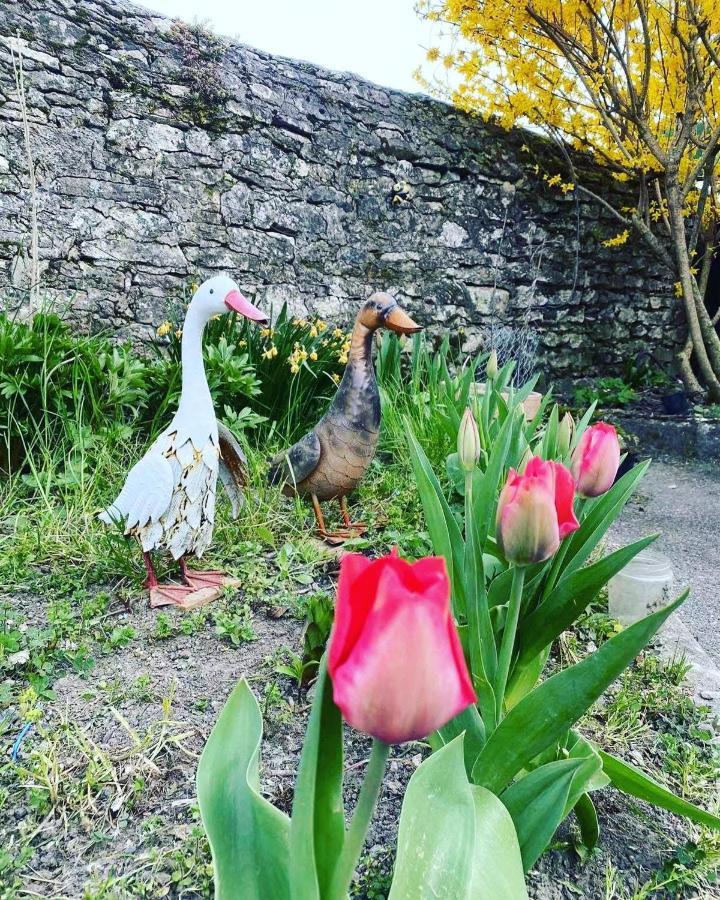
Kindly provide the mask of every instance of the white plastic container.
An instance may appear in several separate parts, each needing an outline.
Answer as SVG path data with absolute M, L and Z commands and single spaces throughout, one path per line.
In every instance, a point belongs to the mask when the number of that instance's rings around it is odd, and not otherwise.
M 641 552 L 623 569 L 609 581 L 608 587 L 609 603 L 609 614 L 623 625 L 627 626 L 671 603 L 674 578 L 669 558 L 657 552 L 647 550 Z

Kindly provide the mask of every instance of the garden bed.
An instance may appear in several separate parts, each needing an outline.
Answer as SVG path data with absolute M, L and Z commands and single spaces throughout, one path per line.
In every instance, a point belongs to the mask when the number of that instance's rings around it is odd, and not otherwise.
M 24 738 L 16 762 L 5 762 L 0 782 L 0 826 L 7 897 L 34 895 L 96 898 L 134 896 L 212 896 L 209 856 L 196 808 L 194 779 L 198 756 L 224 702 L 239 678 L 247 676 L 262 706 L 265 723 L 262 774 L 263 792 L 282 809 L 289 809 L 309 700 L 288 677 L 277 674 L 276 663 L 299 651 L 302 627 L 297 602 L 318 592 L 331 592 L 338 559 L 301 534 L 278 552 L 267 548 L 253 561 L 241 561 L 235 570 L 246 586 L 211 607 L 192 614 L 150 612 L 143 591 L 109 584 L 101 591 L 76 567 L 64 567 L 59 592 L 52 576 L 36 572 L 33 589 L 5 598 L 23 626 L 42 628 L 62 620 L 62 640 L 85 646 L 96 661 L 90 672 L 61 674 L 33 706 L 44 714 Z M 542 857 L 528 879 L 531 896 L 541 898 L 662 896 L 653 887 L 668 879 L 677 896 L 719 896 L 704 876 L 712 862 L 713 844 L 687 821 L 610 790 L 597 799 L 603 837 L 599 849 L 586 861 L 575 848 L 572 823 L 558 833 L 555 848 Z M 657 663 L 652 655 L 642 658 L 619 685 L 606 695 L 583 725 L 584 733 L 700 800 L 715 778 L 703 713 L 695 709 L 679 684 L 682 669 Z M 388 887 L 399 811 L 406 783 L 425 753 L 420 744 L 395 749 L 354 896 L 378 899 Z M 612 632 L 606 618 L 596 615 L 567 641 L 553 666 L 569 664 Z M 348 796 L 356 791 L 370 745 L 354 734 L 349 745 Z M 668 738 L 688 735 L 684 759 L 668 768 Z M 9 714 L 1 740 L 5 759 L 19 732 L 21 721 Z M 218 620 L 242 623 L 234 630 L 218 635 Z M 365 489 L 362 503 L 372 511 L 377 492 Z M 385 536 L 376 531 L 370 544 L 384 544 Z
M 308 379 L 307 410 L 296 414 L 282 370 L 244 365 L 254 392 L 286 389 L 285 405 L 273 425 L 249 434 L 247 501 L 237 521 L 230 520 L 228 504 L 222 501 L 206 567 L 224 567 L 241 582 L 211 605 L 189 613 L 149 610 L 138 548 L 96 519 L 147 442 L 142 419 L 132 421 L 128 385 L 112 398 L 98 397 L 92 413 L 72 391 L 58 392 L 56 413 L 37 412 L 35 444 L 26 440 L 25 467 L 0 484 L 0 660 L 0 897 L 211 897 L 212 877 L 208 845 L 199 818 L 195 782 L 199 755 L 233 686 L 246 676 L 260 704 L 265 728 L 261 773 L 263 793 L 282 810 L 289 812 L 312 691 L 299 690 L 305 622 L 335 595 L 338 555 L 316 540 L 309 506 L 283 497 L 266 481 L 267 461 L 323 402 L 345 339 L 340 332 L 326 369 Z M 608 789 L 594 792 L 601 826 L 600 846 L 588 854 L 571 816 L 529 874 L 529 890 L 534 898 L 579 897 L 713 896 L 712 877 L 718 857 L 717 836 L 667 812 Z M 368 534 L 347 546 L 374 557 L 395 545 L 406 559 L 428 555 L 433 549 L 408 451 L 409 428 L 431 461 L 458 517 L 463 505 L 449 482 L 456 470 L 445 465 L 456 446 L 458 382 L 441 373 L 450 353 L 447 342 L 435 356 L 417 346 L 407 385 L 397 343 L 384 344 L 377 356 L 384 402 L 381 448 L 362 483 L 352 513 L 370 523 Z M 637 765 L 684 797 L 712 810 L 718 771 L 714 725 L 681 685 L 684 669 L 644 653 L 579 722 L 579 731 L 603 748 Z M 387 896 L 401 806 L 407 783 L 429 750 L 423 743 L 395 746 L 352 896 L 375 900 Z M 598 610 L 562 636 L 548 671 L 566 669 L 616 636 L 613 624 Z M 351 808 L 369 755 L 369 740 L 347 728 L 346 794 Z M 295 330 L 323 343 L 317 324 L 287 322 L 284 327 L 292 349 Z M 29 354 L 41 383 L 49 368 Z M 213 372 L 219 376 L 229 365 L 214 357 Z M 133 372 L 130 350 L 118 370 Z M 333 527 L 339 512 L 328 507 L 328 526 Z M 280 339 L 269 330 L 263 341 Z

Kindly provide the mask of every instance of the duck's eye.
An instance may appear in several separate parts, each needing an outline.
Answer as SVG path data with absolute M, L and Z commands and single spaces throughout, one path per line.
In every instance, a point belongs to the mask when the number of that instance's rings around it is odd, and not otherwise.
M 210 289 L 209 292 L 211 294 L 215 293 L 214 292 L 214 289 Z

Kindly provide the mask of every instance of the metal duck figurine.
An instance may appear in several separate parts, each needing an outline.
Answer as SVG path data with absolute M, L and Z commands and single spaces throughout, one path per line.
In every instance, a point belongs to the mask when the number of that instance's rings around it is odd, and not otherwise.
M 186 557 L 191 554 L 200 557 L 211 541 L 215 514 L 215 496 L 218 474 L 222 479 L 236 515 L 242 502 L 245 461 L 242 451 L 229 430 L 217 422 L 203 364 L 202 339 L 205 326 L 212 317 L 233 311 L 255 322 L 267 324 L 267 317 L 247 300 L 228 276 L 216 276 L 204 282 L 195 293 L 188 308 L 182 331 L 182 388 L 178 409 L 170 424 L 128 474 L 122 490 L 116 499 L 99 517 L 105 524 L 122 523 L 126 534 L 135 536 L 141 544 L 147 573 L 145 585 L 150 591 L 151 606 L 176 605 L 187 609 L 209 602 L 219 596 L 224 585 L 238 583 L 220 571 L 194 571 L 187 568 Z M 167 551 L 179 562 L 182 584 L 159 585 L 150 553 L 157 550 Z
M 361 534 L 366 527 L 360 522 L 352 522 L 347 509 L 346 497 L 359 483 L 373 459 L 379 435 L 381 415 L 380 398 L 372 358 L 373 335 L 380 328 L 387 328 L 399 334 L 409 334 L 423 330 L 399 306 L 390 294 L 379 292 L 373 294 L 360 308 L 354 324 L 347 366 L 336 394 L 328 410 L 315 427 L 288 450 L 272 459 L 268 478 L 271 484 L 283 484 L 283 494 L 311 497 L 320 535 L 330 543 L 340 543 L 347 538 Z M 339 500 L 345 528 L 334 532 L 327 532 L 320 502 L 332 499 Z

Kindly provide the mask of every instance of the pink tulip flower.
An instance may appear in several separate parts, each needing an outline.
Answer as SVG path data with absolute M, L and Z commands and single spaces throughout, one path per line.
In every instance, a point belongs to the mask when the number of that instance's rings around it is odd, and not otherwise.
M 328 670 L 333 684 L 333 699 L 350 725 L 386 743 L 400 743 L 425 737 L 448 722 L 476 699 L 450 608 L 450 587 L 444 558 L 426 557 L 412 564 L 399 558 L 394 550 L 392 555 L 372 561 L 360 554 L 348 554 L 342 557 L 334 625 L 329 642 Z
M 532 456 L 521 475 L 512 468 L 499 499 L 496 524 L 497 540 L 506 558 L 517 565 L 525 565 L 546 560 L 556 552 L 562 539 L 580 526 L 573 509 L 574 493 L 574 482 L 570 471 L 561 464 Z
M 584 431 L 572 456 L 571 465 L 578 492 L 582 497 L 596 497 L 608 491 L 613 484 L 620 464 L 620 448 L 616 430 L 613 426 L 605 423 L 597 423 Z

